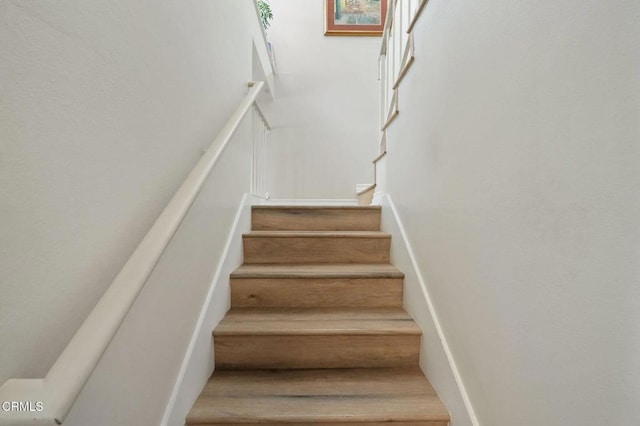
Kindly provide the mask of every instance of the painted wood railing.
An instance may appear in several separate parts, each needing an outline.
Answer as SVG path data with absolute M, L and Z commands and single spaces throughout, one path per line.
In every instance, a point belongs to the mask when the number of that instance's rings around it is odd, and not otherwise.
M 271 128 L 257 102 L 253 106 L 253 115 L 252 119 L 253 131 L 253 145 L 252 166 L 251 189 L 251 194 L 262 198 L 269 199 L 270 195 L 267 189 L 267 161 L 268 139 L 270 134 Z
M 379 61 L 380 99 L 380 126 L 383 133 L 398 114 L 398 87 L 414 60 L 413 28 L 418 18 L 429 0 L 389 0 L 388 11 L 383 33 Z
M 387 151 L 386 135 L 387 129 L 399 114 L 399 86 L 414 62 L 414 26 L 429 0 L 389 0 L 388 11 L 384 27 L 379 58 L 380 101 L 379 122 L 381 133 L 378 149 L 378 154 L 373 161 L 375 191 L 372 202 L 378 204 L 385 189 L 386 168 L 383 159 Z

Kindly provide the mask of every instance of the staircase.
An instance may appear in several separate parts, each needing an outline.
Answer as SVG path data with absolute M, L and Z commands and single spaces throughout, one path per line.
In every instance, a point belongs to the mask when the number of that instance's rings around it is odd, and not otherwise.
M 301 207 L 255 206 L 252 211 L 252 231 L 244 236 L 244 264 L 231 274 L 231 309 L 214 331 L 215 371 L 187 417 L 186 425 L 296 425 L 370 426 L 391 422 L 404 426 L 447 426 L 450 416 L 418 366 L 421 330 L 402 307 L 403 274 L 389 263 L 390 235 L 380 231 L 380 207 Z

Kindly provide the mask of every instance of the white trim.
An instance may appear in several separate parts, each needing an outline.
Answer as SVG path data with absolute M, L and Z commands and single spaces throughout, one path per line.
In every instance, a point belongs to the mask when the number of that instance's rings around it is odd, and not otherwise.
M 373 197 L 371 204 L 373 206 L 381 206 L 383 202 L 383 199 L 385 194 L 381 191 L 375 191 Z
M 250 226 L 250 206 L 261 202 L 249 194 L 244 194 L 235 216 L 216 270 L 212 279 L 211 284 L 204 302 L 202 306 L 198 320 L 191 337 L 188 348 L 184 356 L 180 370 L 175 382 L 173 390 L 166 407 L 160 425 L 165 426 L 170 425 L 171 417 L 177 415 L 181 417 L 187 413 L 174 413 L 177 398 L 180 392 L 185 392 L 183 385 L 186 374 L 194 355 L 199 339 L 204 335 L 210 336 L 212 331 L 216 324 L 205 324 L 210 311 L 215 291 L 221 283 L 221 277 L 228 278 L 224 273 L 238 266 L 229 260 L 235 257 L 241 257 L 242 253 L 241 238 L 242 233 L 248 231 Z M 204 385 L 214 369 L 210 369 L 207 373 L 202 376 L 202 382 Z M 190 403 L 192 405 L 202 388 L 193 390 L 197 392 Z M 240 253 L 231 253 L 235 244 Z M 247 226 L 242 226 L 245 221 Z M 208 352 L 206 356 L 212 356 Z M 240 245 L 236 244 L 240 241 Z
M 465 408 L 468 416 L 473 426 L 480 426 L 472 404 L 464 384 L 438 317 L 435 310 L 433 302 L 418 264 L 416 258 L 397 210 L 389 194 L 386 194 L 381 197 L 383 208 L 387 205 L 392 214 L 394 224 L 397 228 L 399 235 L 395 235 L 392 231 L 392 239 L 398 237 L 400 238 L 418 281 L 423 296 L 427 304 L 429 312 L 443 351 L 445 355 L 455 382 L 456 386 Z

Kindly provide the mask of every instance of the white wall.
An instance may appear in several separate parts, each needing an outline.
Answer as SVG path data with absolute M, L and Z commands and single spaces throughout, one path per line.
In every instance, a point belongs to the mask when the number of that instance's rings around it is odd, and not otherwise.
M 176 385 L 184 391 L 178 393 L 178 406 L 170 425 L 182 425 L 191 406 L 188 401 L 192 396 L 191 405 L 213 370 L 212 337 L 213 327 L 227 311 L 230 305 L 229 272 L 241 264 L 241 242 L 238 234 L 231 257 L 232 262 L 216 280 L 216 271 L 221 268 L 225 247 L 244 193 L 249 191 L 251 156 L 251 116 L 248 116 L 217 163 L 201 192 L 152 273 L 125 320 L 71 410 L 65 424 L 69 426 L 149 425 L 159 425 L 176 384 L 183 379 L 180 374 L 185 358 L 194 355 L 187 350 L 193 339 L 198 340 L 198 345 L 194 345 L 195 359 L 204 365 L 194 368 L 201 373 L 199 377 L 189 377 L 189 383 Z M 209 320 L 193 335 L 203 308 Z M 244 231 L 248 230 L 248 207 L 243 205 Z M 212 300 L 206 300 L 213 281 L 213 296 Z
M 400 116 L 388 129 L 387 186 L 410 239 L 448 341 L 481 423 L 488 426 L 603 425 L 630 426 L 640 424 L 640 191 L 640 4 L 634 1 L 588 2 L 573 0 L 546 3 L 499 0 L 492 2 L 431 0 L 415 29 L 416 61 L 400 88 Z
M 269 40 L 274 44 L 277 68 L 276 81 L 276 98 L 273 104 L 265 104 L 265 112 L 273 127 L 269 142 L 272 174 L 269 179 L 272 195 L 277 198 L 355 198 L 355 184 L 373 182 L 371 160 L 375 154 L 378 140 L 377 105 L 378 100 L 377 77 L 377 53 L 380 47 L 380 37 L 324 37 L 323 0 L 270 0 L 274 17 L 268 33 Z
M 259 25 L 250 0 L 133 2 L 122 0 L 104 2 L 64 1 L 28 2 L 8 0 L 0 3 L 0 241 L 0 342 L 0 383 L 11 377 L 43 377 L 209 143 L 247 91 L 246 83 L 252 76 L 252 39 Z M 176 267 L 158 286 L 145 289 L 132 314 L 134 319 L 121 333 L 137 327 L 155 343 L 117 336 L 115 340 L 132 344 L 110 348 L 121 364 L 136 365 L 149 348 L 158 348 L 145 367 L 134 374 L 137 381 L 159 374 L 169 374 L 144 388 L 147 415 L 160 416 L 164 407 L 158 405 L 182 359 L 189 328 L 195 324 L 211 272 L 225 239 L 198 243 L 206 249 L 188 267 Z M 217 238 L 226 235 L 243 191 L 232 185 L 208 201 L 208 210 L 186 226 L 205 227 Z M 129 383 L 113 382 L 113 394 L 104 391 L 103 409 L 109 408 L 108 396 L 121 402 Z M 184 299 L 177 298 L 175 307 L 166 306 L 167 298 L 150 303 L 148 297 L 172 295 L 176 286 L 184 286 Z M 153 424 L 137 416 L 144 406 L 121 413 L 123 417 L 135 411 L 132 424 Z M 149 316 L 143 327 L 140 308 Z M 232 173 L 243 169 L 234 163 Z M 162 346 L 152 339 L 164 339 Z M 249 184 L 238 178 L 237 185 Z
M 242 204 L 237 210 L 233 225 L 230 227 L 223 256 L 218 263 L 209 291 L 203 301 L 197 325 L 193 329 L 189 346 L 186 352 L 180 372 L 175 382 L 172 394 L 160 424 L 164 426 L 183 426 L 186 417 L 214 370 L 214 349 L 212 332 L 231 306 L 230 293 L 230 274 L 242 263 L 243 253 L 243 247 L 242 234 L 251 231 L 251 219 L 252 205 L 259 204 L 264 200 L 245 193 Z
M 434 314 L 433 301 L 429 293 L 420 267 L 417 263 L 416 257 L 407 235 L 398 216 L 398 212 L 389 195 L 385 194 L 380 200 L 382 210 L 381 229 L 392 235 L 390 248 L 391 262 L 405 274 L 403 292 L 403 307 L 412 317 L 422 330 L 422 334 L 420 350 L 420 366 L 451 415 L 451 426 L 472 426 L 477 424 L 472 408 L 468 408 L 469 401 L 455 364 L 451 360 L 450 350 L 438 319 Z

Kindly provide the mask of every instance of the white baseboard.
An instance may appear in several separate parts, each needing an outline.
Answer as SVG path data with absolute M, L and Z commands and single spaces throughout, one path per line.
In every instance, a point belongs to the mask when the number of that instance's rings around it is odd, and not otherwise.
M 194 330 L 171 395 L 161 421 L 161 426 L 182 426 L 189 411 L 214 370 L 212 335 L 212 331 L 229 309 L 230 301 L 229 274 L 242 263 L 242 233 L 250 230 L 251 218 L 251 205 L 260 204 L 264 201 L 246 193 L 242 199 L 237 211 L 222 254 Z
M 424 331 L 421 346 L 420 365 L 434 387 L 440 398 L 451 413 L 451 426 L 481 426 L 474 410 L 442 328 L 431 297 L 397 210 L 388 193 L 378 198 L 382 208 L 382 229 L 392 234 L 391 245 L 391 258 L 394 265 L 405 273 L 404 290 L 404 307 Z

